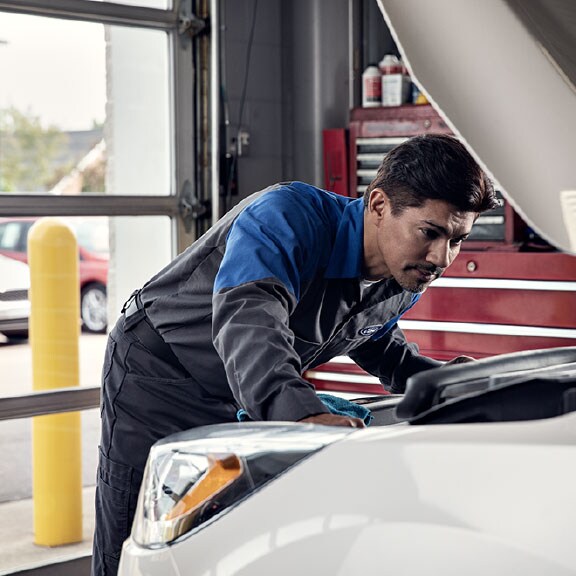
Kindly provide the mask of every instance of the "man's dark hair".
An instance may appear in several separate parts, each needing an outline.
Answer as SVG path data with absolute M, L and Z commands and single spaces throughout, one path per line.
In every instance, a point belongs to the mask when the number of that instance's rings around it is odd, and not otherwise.
M 449 203 L 461 211 L 480 213 L 498 206 L 498 201 L 491 181 L 459 140 L 452 136 L 437 134 L 429 134 L 415 137 L 395 147 L 385 156 L 374 179 L 369 186 L 364 196 L 364 204 L 367 205 L 370 193 L 376 188 L 381 188 L 387 195 L 391 203 L 392 214 L 396 215 L 409 207 L 419 207 L 427 200 L 441 200 Z

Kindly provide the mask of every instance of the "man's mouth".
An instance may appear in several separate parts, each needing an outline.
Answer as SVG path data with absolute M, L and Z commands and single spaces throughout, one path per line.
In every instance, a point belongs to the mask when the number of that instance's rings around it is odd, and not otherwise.
M 418 275 L 420 281 L 427 283 L 432 281 L 441 276 L 443 269 L 439 267 L 431 266 L 433 267 L 423 266 L 410 266 L 409 269 L 415 270 Z

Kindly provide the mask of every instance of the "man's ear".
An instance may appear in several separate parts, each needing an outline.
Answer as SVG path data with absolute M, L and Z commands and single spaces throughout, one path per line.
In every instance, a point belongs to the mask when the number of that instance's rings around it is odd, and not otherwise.
M 368 204 L 368 208 L 371 213 L 376 217 L 381 218 L 384 214 L 387 207 L 389 208 L 389 200 L 387 194 L 380 188 L 374 188 L 370 193 Z

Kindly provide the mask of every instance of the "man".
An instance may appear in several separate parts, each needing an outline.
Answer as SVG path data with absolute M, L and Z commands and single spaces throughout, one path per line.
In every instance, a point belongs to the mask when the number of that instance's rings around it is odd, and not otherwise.
M 97 519 L 93 565 L 93 574 L 115 574 L 122 541 L 128 537 L 147 454 L 152 444 L 168 434 L 206 424 L 235 421 L 241 408 L 254 420 L 284 420 L 346 426 L 363 426 L 360 419 L 330 413 L 301 373 L 345 353 L 394 392 L 403 391 L 408 376 L 441 364 L 418 354 L 415 347 L 407 343 L 396 321 L 417 301 L 423 291 L 453 262 L 479 213 L 496 206 L 492 184 L 463 146 L 454 137 L 430 135 L 412 139 L 390 151 L 362 200 L 341 197 L 298 182 L 274 186 L 250 196 L 146 284 L 127 304 L 109 339 L 103 375 L 101 448 L 97 490 Z

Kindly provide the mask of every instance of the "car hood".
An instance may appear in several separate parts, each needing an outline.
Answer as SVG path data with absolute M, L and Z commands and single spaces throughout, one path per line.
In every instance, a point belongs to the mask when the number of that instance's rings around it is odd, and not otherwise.
M 515 209 L 549 242 L 565 251 L 576 252 L 576 173 L 574 155 L 576 147 L 576 4 L 571 0 L 493 0 L 489 2 L 465 0 L 379 0 L 380 7 L 411 75 L 451 128 L 467 145 L 479 162 L 491 174 Z
M 259 490 L 257 497 L 245 498 L 223 518 L 162 550 L 146 551 L 129 541 L 125 546 L 121 574 L 176 574 L 175 567 L 191 567 L 189 574 L 308 574 L 312 565 L 316 576 L 372 574 L 507 574 L 573 576 L 576 565 L 573 548 L 576 497 L 573 464 L 576 450 L 575 413 L 556 418 L 529 422 L 424 426 L 399 425 L 354 431 L 294 466 Z M 258 432 L 259 422 L 249 425 Z

